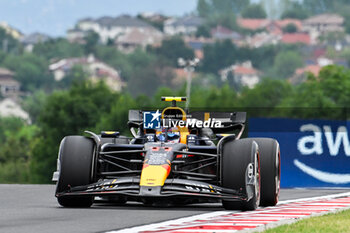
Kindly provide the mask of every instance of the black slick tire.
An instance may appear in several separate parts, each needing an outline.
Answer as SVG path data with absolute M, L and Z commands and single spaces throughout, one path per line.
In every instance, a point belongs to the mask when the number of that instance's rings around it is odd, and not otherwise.
M 252 140 L 256 141 L 259 147 L 260 160 L 261 166 L 261 197 L 260 206 L 275 206 L 278 202 L 280 187 L 280 148 L 278 143 L 275 139 L 269 138 L 252 138 Z
M 69 190 L 70 187 L 85 185 L 92 183 L 93 172 L 92 169 L 94 157 L 95 144 L 93 140 L 89 138 L 81 136 L 67 136 L 61 141 L 59 154 L 60 166 L 60 173 L 58 181 L 56 185 L 56 195 L 62 192 Z M 91 196 L 57 196 L 57 199 L 60 205 L 64 207 L 90 207 L 93 203 L 94 198 Z
M 253 197 L 248 201 L 223 200 L 222 202 L 225 209 L 232 210 L 255 210 L 259 206 L 260 196 L 260 169 L 259 162 L 258 147 L 256 143 L 252 140 L 248 139 L 243 139 L 239 140 L 234 140 L 225 142 L 222 146 L 222 156 L 221 160 L 222 172 L 222 187 L 228 188 L 245 192 L 246 188 L 246 171 L 249 164 L 253 164 L 254 170 L 258 181 L 256 185 Z

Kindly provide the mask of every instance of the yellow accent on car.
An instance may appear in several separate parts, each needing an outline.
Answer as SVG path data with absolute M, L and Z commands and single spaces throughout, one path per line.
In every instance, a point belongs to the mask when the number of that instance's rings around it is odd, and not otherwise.
M 187 128 L 185 127 L 179 127 L 180 133 L 180 143 L 187 144 L 187 137 L 189 134 L 189 132 Z
M 209 184 L 210 192 L 214 193 L 213 187 L 210 185 Z
M 204 121 L 208 121 L 210 117 L 210 113 L 209 112 L 205 112 L 204 115 Z
M 114 184 L 117 180 L 118 179 L 114 179 L 111 183 L 112 184 Z M 112 188 L 115 186 L 111 185 L 108 187 Z
M 141 177 L 140 182 L 140 186 L 163 186 L 166 179 L 169 174 L 170 168 L 170 166 L 168 170 L 162 166 L 165 166 L 163 165 L 150 165 L 142 169 Z
M 174 101 L 178 102 L 182 102 L 186 101 L 187 98 L 185 97 L 161 97 L 162 102 L 163 101 L 170 102 Z
M 166 108 L 162 111 L 162 113 L 161 118 L 164 119 L 164 115 L 167 111 L 171 110 L 169 111 L 174 110 L 179 110 L 181 112 L 182 116 L 182 120 L 186 120 L 186 114 L 184 110 L 182 108 L 178 107 L 168 107 Z
M 105 131 L 102 133 L 107 134 L 115 134 L 117 132 L 115 131 Z

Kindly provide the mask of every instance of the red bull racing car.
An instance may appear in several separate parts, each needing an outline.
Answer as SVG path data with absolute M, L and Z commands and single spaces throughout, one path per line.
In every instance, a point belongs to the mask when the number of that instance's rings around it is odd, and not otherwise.
M 245 126 L 246 112 L 188 112 L 177 106 L 177 101 L 186 101 L 185 97 L 162 97 L 162 101 L 170 101 L 173 105 L 160 111 L 130 110 L 128 125 L 133 137 L 122 136 L 116 131 L 103 131 L 100 135 L 87 131 L 88 136 L 67 136 L 61 141 L 58 158 L 57 170 L 54 174 L 53 180 L 57 182 L 55 195 L 60 205 L 67 207 L 90 207 L 93 203 L 95 197 L 119 203 L 124 203 L 128 201 L 137 201 L 152 205 L 165 203 L 174 205 L 207 202 L 222 202 L 225 209 L 255 210 L 258 206 L 272 206 L 277 204 L 280 186 L 280 151 L 278 142 L 270 138 L 250 138 L 240 139 Z

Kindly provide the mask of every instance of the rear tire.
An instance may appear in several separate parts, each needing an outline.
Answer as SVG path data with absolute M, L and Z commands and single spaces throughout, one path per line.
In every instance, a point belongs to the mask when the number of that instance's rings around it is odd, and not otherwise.
M 267 138 L 251 138 L 258 143 L 261 163 L 261 206 L 275 206 L 278 202 L 279 193 L 280 189 L 280 148 L 278 143 L 275 139 Z
M 70 187 L 85 185 L 92 183 L 93 177 L 93 167 L 95 144 L 93 140 L 89 138 L 81 136 L 66 136 L 61 142 L 59 154 L 60 166 L 60 173 L 58 181 L 56 187 L 56 194 L 69 190 Z M 88 196 L 58 196 L 57 199 L 60 205 L 66 207 L 90 207 L 93 203 L 94 197 Z
M 249 164 L 253 164 L 253 171 L 256 178 L 256 184 L 254 187 L 253 197 L 247 202 L 243 201 L 237 201 L 223 200 L 222 202 L 225 209 L 232 210 L 255 210 L 259 206 L 260 198 L 260 167 L 259 160 L 258 147 L 256 143 L 252 140 L 248 139 L 243 139 L 239 140 L 235 140 L 224 143 L 222 153 L 222 185 L 223 187 L 241 191 L 246 192 L 246 171 Z

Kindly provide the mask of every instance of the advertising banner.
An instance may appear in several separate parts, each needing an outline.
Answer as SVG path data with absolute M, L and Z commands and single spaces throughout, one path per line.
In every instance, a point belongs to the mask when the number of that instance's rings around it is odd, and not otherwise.
M 298 187 L 350 187 L 350 139 L 349 134 L 350 126 L 348 121 L 309 120 L 283 119 L 279 118 L 275 119 L 255 118 L 249 119 L 249 137 L 271 137 L 277 139 L 280 145 L 281 155 L 281 187 L 287 188 Z

